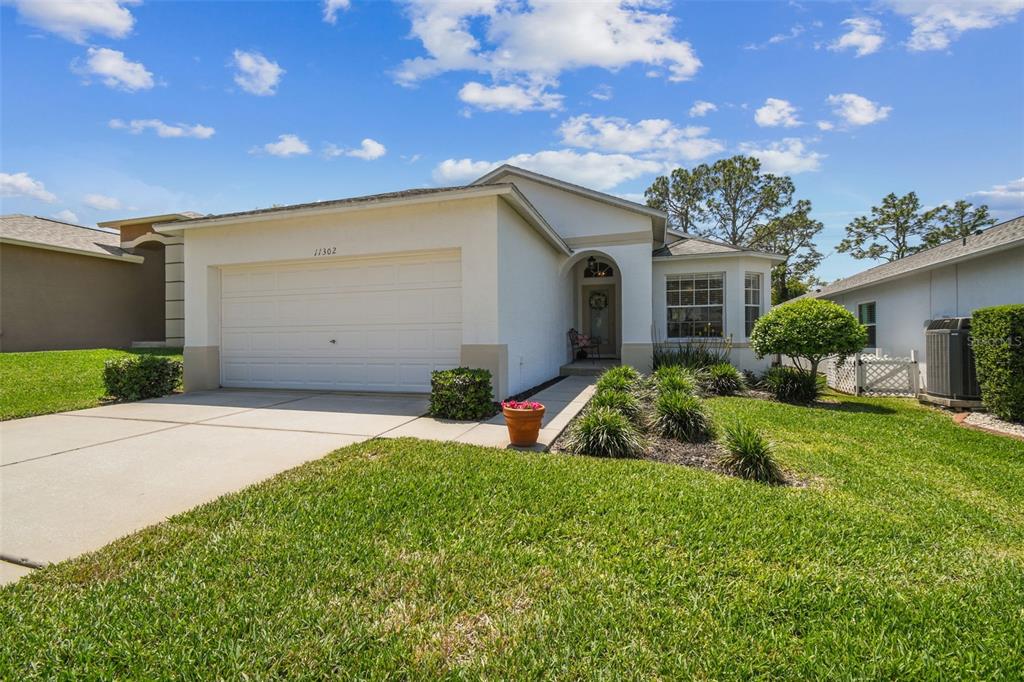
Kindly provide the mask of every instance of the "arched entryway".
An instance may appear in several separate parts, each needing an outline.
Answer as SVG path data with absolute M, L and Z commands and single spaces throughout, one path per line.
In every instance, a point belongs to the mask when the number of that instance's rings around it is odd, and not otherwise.
M 567 265 L 566 273 L 571 293 L 572 308 L 570 327 L 589 337 L 593 347 L 587 352 L 598 359 L 615 360 L 621 358 L 622 328 L 622 312 L 621 273 L 618 263 L 607 254 L 596 250 L 577 253 Z

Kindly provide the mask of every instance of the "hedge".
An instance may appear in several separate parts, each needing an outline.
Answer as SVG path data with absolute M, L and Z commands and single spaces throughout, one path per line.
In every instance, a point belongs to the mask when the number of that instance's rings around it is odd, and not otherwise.
M 181 380 L 183 368 L 182 361 L 154 355 L 142 355 L 105 361 L 103 379 L 108 395 L 123 401 L 132 401 L 158 397 L 174 392 Z
M 1020 422 L 1024 421 L 1024 303 L 977 309 L 972 315 L 971 330 L 971 342 L 974 353 L 978 380 L 981 388 L 983 403 L 990 412 L 1003 419 Z
M 489 370 L 461 367 L 453 369 L 436 371 L 432 372 L 430 406 L 430 414 L 438 418 L 460 420 L 479 420 L 492 416 L 496 411 L 493 399 L 492 376 Z

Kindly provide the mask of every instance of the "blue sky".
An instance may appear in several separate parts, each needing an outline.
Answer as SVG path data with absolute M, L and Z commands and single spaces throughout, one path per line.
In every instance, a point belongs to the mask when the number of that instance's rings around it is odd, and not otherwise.
M 30 2 L 18 0 L 2 4 L 1 165 L 3 211 L 65 217 L 86 224 L 132 215 L 187 210 L 211 213 L 469 181 L 504 160 L 635 199 L 658 173 L 738 153 L 756 154 L 770 171 L 792 174 L 800 197 L 813 200 L 815 216 L 827 225 L 818 245 L 828 254 L 842 237 L 843 227 L 889 192 L 917 191 L 926 206 L 962 198 L 989 205 L 1001 219 L 1024 213 L 1024 0 L 882 0 L 866 3 L 772 2 L 631 2 L 555 3 L 497 0 L 436 3 L 334 2 Z M 852 273 L 870 264 L 832 253 L 818 272 L 827 280 Z

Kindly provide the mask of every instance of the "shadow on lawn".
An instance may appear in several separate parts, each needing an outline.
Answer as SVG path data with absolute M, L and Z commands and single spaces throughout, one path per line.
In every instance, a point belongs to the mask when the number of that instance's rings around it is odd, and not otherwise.
M 897 411 L 891 408 L 873 404 L 846 401 L 837 403 L 823 402 L 815 402 L 811 407 L 817 409 L 832 411 L 854 413 L 885 414 L 895 414 Z

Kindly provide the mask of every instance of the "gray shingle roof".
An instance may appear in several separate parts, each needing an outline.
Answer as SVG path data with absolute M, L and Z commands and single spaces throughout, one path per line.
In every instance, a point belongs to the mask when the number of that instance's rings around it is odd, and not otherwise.
M 653 251 L 653 257 L 681 256 L 693 255 L 694 256 L 729 253 L 749 253 L 753 255 L 765 255 L 765 252 L 736 246 L 701 237 L 688 235 Z
M 411 189 L 393 192 L 314 202 L 277 206 L 267 208 L 219 214 L 199 215 L 192 219 L 175 222 L 176 226 L 192 222 L 249 216 L 311 208 L 326 208 L 354 204 L 383 202 L 398 199 L 463 190 L 479 189 L 479 187 L 466 185 L 446 187 Z
M 886 280 L 902 277 L 922 269 L 936 267 L 948 261 L 959 260 L 989 252 L 1024 244 L 1024 216 L 1020 216 L 987 229 L 964 240 L 957 239 L 919 252 L 895 261 L 885 263 L 832 283 L 815 292 L 805 294 L 811 297 L 826 297 Z
M 120 237 L 117 232 L 71 224 L 43 217 L 20 214 L 0 215 L 0 238 L 8 239 L 66 249 L 70 249 L 93 255 L 122 258 L 133 254 L 120 247 Z

